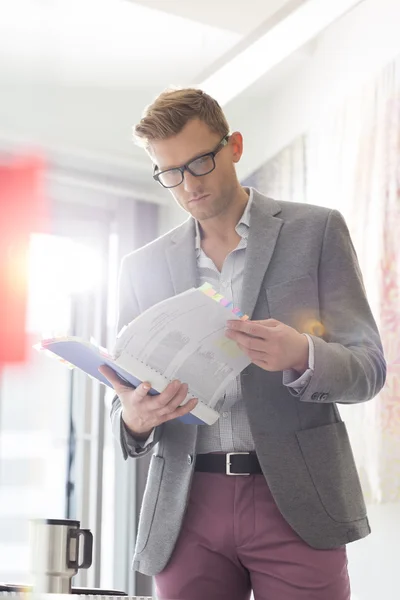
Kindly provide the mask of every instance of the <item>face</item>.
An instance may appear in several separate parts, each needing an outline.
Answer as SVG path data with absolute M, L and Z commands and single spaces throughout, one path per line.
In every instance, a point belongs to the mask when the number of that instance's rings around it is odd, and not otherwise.
M 206 175 L 194 176 L 185 169 L 183 182 L 176 187 L 170 189 L 171 194 L 180 205 L 195 218 L 201 221 L 219 216 L 227 212 L 234 205 L 239 187 L 235 166 L 240 159 L 243 148 L 242 137 L 240 133 L 236 132 L 229 137 L 228 144 L 215 155 L 215 169 Z M 150 150 L 151 158 L 159 171 L 184 165 L 200 155 L 213 151 L 221 140 L 221 135 L 210 130 L 204 122 L 196 119 L 188 122 L 179 134 L 167 139 L 152 142 Z

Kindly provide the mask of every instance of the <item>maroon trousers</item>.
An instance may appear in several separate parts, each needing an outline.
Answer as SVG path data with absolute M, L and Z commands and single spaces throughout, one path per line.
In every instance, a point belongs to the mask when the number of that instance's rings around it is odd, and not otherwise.
M 239 476 L 229 476 L 222 474 L 195 473 L 187 511 L 180 535 L 172 556 L 164 571 L 155 577 L 158 600 L 249 600 L 252 589 L 255 600 L 350 600 L 350 588 L 345 547 L 332 550 L 316 550 L 307 545 L 284 520 L 273 499 L 263 475 Z

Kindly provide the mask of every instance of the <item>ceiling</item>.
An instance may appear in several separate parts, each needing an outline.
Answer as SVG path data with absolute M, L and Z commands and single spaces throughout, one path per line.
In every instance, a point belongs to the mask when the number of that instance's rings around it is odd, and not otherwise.
M 247 35 L 259 25 L 261 21 L 265 20 L 286 4 L 289 0 L 248 0 L 244 3 L 240 0 L 201 0 L 201 2 L 193 0 L 124 0 L 130 1 L 168 13 L 181 16 L 197 22 L 238 33 L 242 35 Z
M 0 0 L 4 5 L 0 21 L 0 136 L 37 140 L 50 147 L 74 149 L 88 153 L 129 158 L 134 154 L 138 162 L 146 160 L 139 151 L 132 148 L 131 125 L 139 119 L 143 109 L 162 89 L 170 85 L 188 85 L 199 82 L 199 75 L 245 38 L 247 33 L 285 4 L 287 0 L 246 0 L 246 11 L 242 0 L 103 0 Z
M 149 180 L 149 164 L 144 152 L 132 144 L 131 134 L 132 126 L 140 118 L 143 108 L 164 88 L 170 85 L 188 85 L 200 82 L 200 75 L 239 44 L 245 44 L 251 33 L 278 11 L 296 0 L 11 0 L 0 0 L 0 6 L 4 3 L 0 20 L 0 142 L 13 139 L 40 143 L 41 147 L 98 160 L 102 157 L 111 165 L 114 160 L 129 169 L 134 162 L 136 177 Z M 302 49 L 273 69 L 246 93 L 266 98 L 309 57 Z
M 139 87 L 154 86 L 163 87 L 173 82 L 179 84 L 192 80 L 197 73 L 238 41 L 240 34 L 199 23 L 181 16 L 170 14 L 125 0 L 36 0 L 13 0 L 7 7 L 0 20 L 0 70 L 9 78 L 31 75 L 34 68 L 35 82 L 52 80 L 65 85 L 95 85 Z
M 65 85 L 91 85 L 124 86 L 132 88 L 154 87 L 160 89 L 172 83 L 183 86 L 196 81 L 199 75 L 271 15 L 286 4 L 288 0 L 246 0 L 246 11 L 241 0 L 205 0 L 201 2 L 189 0 L 15 0 L 7 3 L 0 20 L 0 73 L 3 80 L 34 75 L 35 82 L 54 82 Z

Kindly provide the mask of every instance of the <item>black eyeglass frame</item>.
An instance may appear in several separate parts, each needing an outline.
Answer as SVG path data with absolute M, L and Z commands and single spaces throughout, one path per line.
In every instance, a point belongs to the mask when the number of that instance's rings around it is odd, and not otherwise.
M 155 172 L 157 168 L 155 164 L 154 168 L 153 179 L 159 183 L 163 188 L 170 189 L 181 185 L 184 179 L 184 172 L 187 171 L 192 175 L 196 177 L 201 177 L 206 175 L 212 172 L 216 168 L 215 157 L 228 143 L 230 135 L 226 134 L 220 141 L 213 151 L 208 152 L 193 158 L 190 162 L 178 167 L 173 167 L 159 172 Z M 210 170 L 205 173 L 199 174 L 193 172 L 190 168 L 190 164 L 202 158 L 208 157 L 209 156 L 212 158 L 213 166 Z M 162 183 L 159 178 L 163 174 L 170 171 L 180 171 L 181 175 L 181 181 L 173 186 L 167 186 Z

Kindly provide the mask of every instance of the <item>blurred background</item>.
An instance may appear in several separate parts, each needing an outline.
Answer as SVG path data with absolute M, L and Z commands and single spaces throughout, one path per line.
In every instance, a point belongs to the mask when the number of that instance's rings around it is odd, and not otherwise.
M 18 160 L 33 160 L 42 196 L 41 219 L 32 219 L 30 229 L 24 209 L 14 215 L 15 232 L 23 221 L 30 232 L 24 270 L 28 276 L 24 357 L 0 363 L 0 582 L 29 583 L 28 520 L 33 517 L 75 518 L 94 532 L 94 566 L 78 574 L 76 585 L 124 589 L 128 593 L 151 594 L 152 581 L 129 570 L 147 467 L 146 460 L 124 463 L 111 435 L 108 415 L 112 397 L 98 384 L 31 349 L 43 337 L 68 333 L 91 339 L 111 349 L 115 335 L 117 276 L 121 257 L 182 222 L 187 216 L 152 179 L 151 166 L 145 152 L 132 144 L 132 126 L 140 119 L 143 108 L 168 85 L 199 85 L 221 102 L 233 130 L 242 131 L 246 150 L 237 170 L 242 182 L 278 199 L 312 203 L 339 209 L 347 220 L 360 261 L 371 306 L 382 334 L 389 366 L 386 388 L 372 403 L 339 409 L 348 425 L 370 513 L 373 535 L 348 547 L 354 600 L 399 599 L 398 561 L 400 540 L 400 5 L 398 0 L 202 0 L 12 0 L 0 0 L 0 232 L 4 240 L 11 233 L 2 214 L 8 201 L 1 183 Z M 12 346 L 12 333 L 2 344 Z

